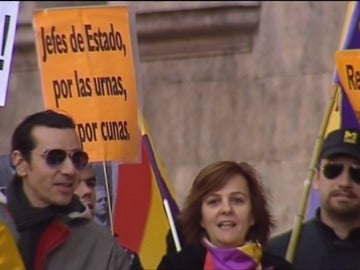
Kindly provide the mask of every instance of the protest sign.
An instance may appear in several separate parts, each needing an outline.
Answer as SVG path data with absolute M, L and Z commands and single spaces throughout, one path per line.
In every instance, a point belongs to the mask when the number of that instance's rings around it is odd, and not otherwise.
M 337 51 L 335 54 L 335 59 L 340 81 L 343 88 L 352 107 L 358 121 L 360 120 L 360 59 L 360 50 L 355 49 L 353 50 L 349 50 Z
M 0 1 L 0 107 L 5 105 L 7 89 L 10 71 L 11 62 L 14 43 L 16 28 L 18 13 L 19 5 L 19 1 Z
M 132 34 L 131 27 L 134 21 L 127 7 L 87 7 L 72 9 L 56 9 L 39 11 L 34 14 L 33 24 L 36 34 L 36 45 L 45 105 L 46 108 L 63 111 L 71 115 L 77 123 L 77 130 L 85 149 L 89 154 L 91 161 L 114 161 L 131 162 L 138 161 L 140 149 L 140 134 L 138 122 L 138 99 L 136 75 L 137 48 L 134 44 L 135 35 Z

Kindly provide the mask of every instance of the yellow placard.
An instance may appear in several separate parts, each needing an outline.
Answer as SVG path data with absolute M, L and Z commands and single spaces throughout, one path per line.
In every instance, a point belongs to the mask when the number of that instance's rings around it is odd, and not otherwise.
M 360 119 L 360 50 L 345 50 L 341 51 L 337 51 L 335 54 L 335 58 L 336 66 L 341 84 L 355 113 L 357 118 Z
M 63 111 L 72 116 L 77 125 L 77 131 L 85 149 L 89 154 L 91 161 L 110 161 L 135 162 L 139 161 L 140 143 L 140 130 L 138 122 L 138 105 L 137 88 L 134 57 L 135 53 L 132 41 L 131 22 L 128 7 L 107 7 L 91 7 L 43 10 L 35 13 L 33 19 L 33 26 L 36 36 L 36 44 L 45 108 Z

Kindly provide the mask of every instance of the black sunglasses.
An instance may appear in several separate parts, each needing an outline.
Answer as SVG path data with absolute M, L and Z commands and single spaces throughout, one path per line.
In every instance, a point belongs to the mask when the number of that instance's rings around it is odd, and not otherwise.
M 76 151 L 71 153 L 67 153 L 65 150 L 61 149 L 49 149 L 51 150 L 47 150 L 41 155 L 45 160 L 47 164 L 47 165 L 54 168 L 61 165 L 65 160 L 68 155 L 70 158 L 75 168 L 79 170 L 83 169 L 87 164 L 89 159 L 88 155 L 86 152 L 82 151 Z
M 341 163 L 328 163 L 323 166 L 323 173 L 326 178 L 330 180 L 331 180 L 339 176 L 343 171 L 345 166 Z M 348 167 L 348 171 L 351 178 L 356 184 L 360 184 L 360 166 L 358 165 L 352 165 Z

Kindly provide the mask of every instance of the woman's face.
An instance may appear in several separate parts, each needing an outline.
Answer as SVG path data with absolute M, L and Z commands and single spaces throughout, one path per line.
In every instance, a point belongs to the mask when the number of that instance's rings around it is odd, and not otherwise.
M 207 195 L 202 202 L 201 213 L 202 217 L 201 222 L 201 226 L 204 228 L 211 243 L 218 247 L 235 247 L 243 245 L 245 241 L 245 237 L 249 229 L 254 223 L 252 212 L 249 189 L 246 180 L 242 175 L 238 174 L 231 177 L 224 187 Z

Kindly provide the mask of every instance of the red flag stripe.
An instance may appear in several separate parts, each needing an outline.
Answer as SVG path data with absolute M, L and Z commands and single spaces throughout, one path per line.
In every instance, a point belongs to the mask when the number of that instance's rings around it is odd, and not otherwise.
M 145 152 L 144 145 L 142 141 L 142 160 L 141 164 L 125 164 L 119 165 L 118 182 L 118 186 L 115 206 L 114 221 L 114 233 L 118 235 L 118 238 L 121 244 L 134 251 L 139 252 L 140 246 L 141 245 L 151 204 L 151 188 L 152 178 L 149 160 Z

